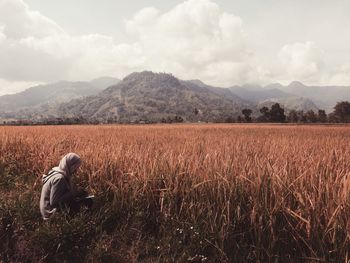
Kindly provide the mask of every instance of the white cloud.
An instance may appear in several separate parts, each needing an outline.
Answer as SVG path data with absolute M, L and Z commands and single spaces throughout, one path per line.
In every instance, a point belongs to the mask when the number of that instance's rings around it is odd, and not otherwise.
M 251 63 L 251 56 L 246 44 L 246 39 L 240 18 L 221 11 L 218 5 L 209 0 L 190 0 L 178 5 L 168 12 L 162 12 L 154 8 L 147 8 L 142 10 L 124 24 L 132 43 L 116 43 L 112 37 L 101 35 L 94 35 L 72 36 L 63 31 L 56 23 L 29 8 L 22 0 L 0 0 L 0 24 L 3 28 L 0 35 L 0 60 L 4 62 L 0 66 L 0 78 L 16 81 L 52 81 L 60 79 L 89 79 L 103 75 L 109 75 L 121 77 L 134 71 L 149 70 L 170 72 L 182 78 L 199 78 L 212 84 L 219 85 L 227 85 L 249 82 L 257 80 L 257 75 Z
M 198 78 L 212 85 L 225 86 L 248 83 L 261 83 L 298 80 L 310 83 L 348 83 L 349 69 L 345 67 L 336 71 L 331 79 L 326 73 L 322 49 L 312 42 L 289 44 L 284 46 L 277 55 L 281 63 L 270 62 L 263 67 L 250 48 L 241 18 L 222 11 L 218 5 L 211 0 L 187 0 L 166 12 L 161 11 L 151 7 L 143 9 L 125 22 L 125 28 L 129 41 L 125 43 L 117 43 L 113 37 L 96 34 L 74 36 L 67 33 L 55 22 L 36 11 L 31 10 L 22 0 L 0 0 L 0 89 L 10 91 L 17 90 L 24 83 L 50 82 L 62 79 L 71 80 L 85 80 L 106 75 L 114 76 L 120 78 L 134 71 L 149 70 L 170 72 L 183 79 Z M 10 82 L 17 83 L 11 87 Z
M 229 85 L 255 81 L 257 77 L 251 78 L 251 74 L 254 70 L 251 64 L 251 60 L 250 53 L 246 45 L 246 37 L 242 26 L 242 22 L 240 18 L 221 11 L 218 5 L 208 0 L 190 0 L 176 6 L 176 7 L 168 12 L 162 13 L 155 9 L 145 8 L 138 13 L 130 20 L 126 21 L 126 26 L 129 32 L 133 33 L 142 48 L 146 59 L 145 63 L 151 69 L 157 71 L 169 71 L 183 78 L 200 78 L 203 80 L 215 85 Z
M 6 37 L 4 33 L 3 34 L 4 26 L 0 26 L 0 45 L 4 40 L 5 42 Z
M 142 54 L 137 44 L 115 44 L 113 38 L 101 35 L 89 35 L 72 37 L 67 35 L 58 35 L 40 39 L 29 38 L 22 40 L 22 44 L 31 49 L 40 52 L 44 52 L 50 57 L 56 60 L 59 69 L 52 69 L 52 72 L 60 73 L 60 79 L 71 79 L 84 80 L 106 75 L 115 76 L 117 73 L 122 76 L 138 68 L 139 64 L 142 64 Z M 61 66 L 59 62 L 62 62 L 62 68 Z M 60 68 L 63 71 L 59 72 Z
M 126 30 L 129 34 L 139 36 L 137 35 L 142 34 L 142 29 L 145 28 L 150 27 L 154 21 L 154 20 L 158 18 L 160 14 L 160 11 L 155 8 L 151 7 L 148 7 L 143 9 L 136 14 L 135 13 L 134 17 L 130 20 L 125 21 L 126 29 Z
M 65 58 L 52 56 L 44 50 L 34 49 L 27 44 L 28 40 L 40 41 L 44 38 L 50 38 L 65 35 L 64 31 L 53 21 L 45 17 L 38 12 L 30 10 L 28 6 L 21 0 L 0 0 L 0 78 L 9 80 L 15 82 L 37 82 L 54 80 L 59 76 L 64 76 L 67 70 Z
M 50 36 L 54 34 L 60 34 L 64 31 L 53 21 L 36 11 L 30 10 L 27 4 L 25 4 L 23 0 L 0 0 L 0 26 L 2 25 L 4 28 L 3 32 L 8 38 L 15 39 L 20 39 L 26 37 L 39 37 Z
M 318 83 L 323 77 L 324 71 L 323 51 L 317 47 L 315 43 L 311 42 L 304 43 L 298 43 L 286 45 L 281 49 L 279 53 L 279 57 L 283 67 L 282 70 L 284 78 L 291 80 L 296 80 L 311 84 L 314 83 Z
M 349 86 L 350 82 L 350 64 L 345 64 L 340 67 L 336 69 L 333 73 L 331 73 L 327 84 L 330 85 L 338 85 Z

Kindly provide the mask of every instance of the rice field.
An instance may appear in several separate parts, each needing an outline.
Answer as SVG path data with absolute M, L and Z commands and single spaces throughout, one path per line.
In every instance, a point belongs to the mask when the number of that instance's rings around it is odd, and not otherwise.
M 89 126 L 0 127 L 0 262 L 35 262 L 216 262 L 350 262 L 350 126 L 223 125 L 204 124 L 200 125 Z M 39 207 L 42 174 L 47 173 L 67 152 L 76 152 L 83 158 L 83 165 L 75 179 L 75 183 L 97 196 L 93 211 L 80 214 L 72 218 L 62 213 L 46 224 L 40 218 Z

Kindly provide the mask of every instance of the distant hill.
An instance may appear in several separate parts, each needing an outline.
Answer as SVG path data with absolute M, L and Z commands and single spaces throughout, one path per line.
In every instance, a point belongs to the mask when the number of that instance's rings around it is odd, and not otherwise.
M 298 96 L 302 96 L 310 99 L 320 108 L 325 109 L 329 112 L 332 111 L 337 102 L 346 100 L 350 102 L 350 86 L 308 86 L 296 81 L 291 83 L 287 86 L 283 87 L 283 91 L 294 94 Z
M 286 93 L 280 89 L 274 87 L 272 88 L 263 88 L 260 86 L 245 85 L 243 86 L 235 86 L 230 88 L 231 91 L 241 97 L 250 101 L 256 102 L 258 103 L 265 100 L 271 99 L 282 98 L 286 98 L 294 95 Z
M 240 116 L 243 108 L 253 109 L 253 116 L 259 117 L 259 109 L 265 106 L 269 107 L 275 103 L 280 103 L 287 112 L 291 110 L 316 111 L 320 109 L 326 109 L 329 113 L 337 102 L 344 100 L 350 100 L 350 87 L 326 87 L 306 86 L 299 82 L 292 82 L 289 86 L 284 86 L 278 83 L 268 85 L 264 87 L 257 85 L 234 86 L 230 88 L 221 88 L 208 85 L 199 80 L 181 80 L 170 74 L 145 71 L 132 73 L 120 81 L 114 78 L 104 77 L 87 82 L 73 82 L 63 81 L 51 84 L 36 86 L 19 93 L 11 95 L 0 96 L 0 118 L 5 119 L 23 119 L 32 120 L 56 118 L 82 118 L 91 120 L 104 121 L 110 120 L 115 121 L 129 122 L 143 120 L 158 121 L 179 116 L 185 120 L 193 122 L 202 121 L 216 121 L 220 122 Z
M 215 87 L 208 85 L 199 80 L 190 80 L 188 81 L 182 81 L 183 84 L 187 86 L 191 89 L 195 91 L 197 89 L 206 89 L 216 94 L 222 96 L 226 96 L 224 97 L 229 98 L 234 101 L 241 101 L 243 105 L 244 104 L 248 106 L 251 105 L 253 105 L 252 101 L 248 100 L 244 100 L 242 97 L 238 96 L 237 95 L 237 94 L 233 92 L 229 89 L 225 88 Z
M 268 85 L 264 87 L 256 86 L 250 86 L 246 85 L 241 87 L 237 86 L 230 89 L 239 96 L 245 99 L 256 102 L 259 104 L 270 104 L 270 102 L 278 102 L 285 105 L 285 107 L 292 109 L 297 109 L 306 111 L 311 110 L 324 109 L 328 112 L 332 112 L 337 102 L 346 100 L 350 102 L 350 86 L 308 86 L 298 81 L 294 81 L 288 85 L 284 86 L 278 83 Z
M 318 108 L 312 100 L 301 95 L 300 96 L 284 91 L 285 88 L 280 84 L 276 83 L 278 84 L 273 84 L 263 87 L 257 85 L 253 85 L 235 86 L 230 88 L 231 91 L 236 94 L 242 98 L 255 103 L 258 105 L 258 108 L 262 108 L 264 106 L 271 107 L 272 104 L 278 103 L 285 108 L 286 111 L 293 110 L 301 110 L 305 111 L 312 110 L 317 112 Z
M 34 118 L 35 116 L 48 117 L 75 117 L 77 116 L 89 119 L 105 120 L 132 121 L 142 120 L 159 121 L 164 118 L 180 116 L 187 121 L 223 121 L 229 117 L 237 117 L 243 108 L 255 108 L 255 105 L 242 99 L 226 89 L 217 88 L 206 85 L 198 85 L 193 82 L 179 80 L 170 74 L 146 72 L 132 73 L 117 84 L 110 87 L 93 96 L 77 99 L 51 107 L 46 106 L 32 111 L 21 111 L 18 115 L 23 118 Z
M 125 120 L 128 121 L 144 119 L 149 120 L 159 120 L 169 117 L 178 115 L 188 121 L 223 121 L 225 118 L 238 115 L 243 107 L 255 107 L 250 103 L 245 101 L 230 92 L 228 96 L 221 94 L 219 88 L 198 85 L 190 81 L 182 81 L 169 74 L 145 71 L 140 73 L 132 73 L 117 84 L 108 88 L 97 95 L 63 104 L 58 108 L 58 115 L 80 115 L 86 118 L 95 118 L 100 119 L 113 118 L 121 121 Z
M 104 77 L 103 78 L 95 79 L 90 82 L 77 82 L 61 81 L 56 83 L 36 86 L 19 93 L 15 94 L 0 96 L 0 112 L 10 112 L 28 108 L 38 107 L 46 104 L 51 105 L 55 105 L 75 99 L 96 94 L 107 87 L 119 82 L 119 80 L 114 78 Z
M 279 103 L 287 112 L 291 110 L 302 111 L 306 112 L 307 111 L 312 110 L 316 113 L 319 109 L 312 100 L 306 98 L 294 96 L 283 98 L 270 99 L 263 101 L 259 102 L 258 107 L 259 109 L 265 106 L 269 108 L 271 108 L 272 104 Z

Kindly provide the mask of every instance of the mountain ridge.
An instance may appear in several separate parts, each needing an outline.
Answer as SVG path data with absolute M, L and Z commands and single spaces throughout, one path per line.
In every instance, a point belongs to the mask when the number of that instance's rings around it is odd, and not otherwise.
M 93 95 L 105 88 L 104 85 L 114 83 L 119 81 L 118 79 L 102 77 L 102 78 L 95 79 L 89 82 L 79 81 L 60 81 L 53 83 L 37 85 L 38 86 L 31 87 L 23 91 L 18 93 L 0 96 L 0 112 L 16 111 L 27 108 L 36 107 L 45 104 L 57 104 L 69 101 L 69 100 L 86 96 Z
M 242 109 L 249 108 L 253 110 L 253 115 L 259 116 L 259 109 L 264 106 L 269 106 L 275 103 L 280 103 L 287 112 L 291 110 L 304 111 L 323 109 L 328 107 L 329 112 L 336 102 L 350 97 L 350 87 L 333 87 L 333 89 L 340 90 L 344 96 L 340 98 L 335 95 L 331 98 L 331 104 L 321 93 L 314 90 L 330 92 L 331 87 L 323 86 L 309 86 L 297 81 L 291 82 L 287 87 L 279 83 L 273 83 L 265 86 L 255 85 L 232 86 L 231 88 L 223 88 L 211 86 L 198 79 L 190 80 L 181 80 L 169 73 L 155 73 L 151 71 L 132 72 L 121 80 L 109 77 L 101 77 L 88 82 L 80 81 L 73 82 L 63 81 L 50 84 L 35 86 L 17 94 L 0 96 L 0 114 L 2 118 L 33 119 L 44 118 L 77 117 L 91 118 L 104 120 L 109 119 L 127 121 L 146 119 L 160 120 L 169 117 L 180 116 L 189 121 L 222 121 L 226 118 L 236 117 L 241 114 Z M 316 97 L 315 101 L 309 97 Z
M 191 82 L 179 80 L 171 74 L 161 73 L 155 73 L 148 71 L 137 73 L 133 73 L 124 78 L 121 82 L 104 90 L 97 95 L 78 100 L 61 105 L 58 109 L 58 115 L 79 114 L 85 118 L 102 118 L 117 119 L 121 121 L 126 120 L 148 119 L 157 120 L 173 116 L 180 116 L 189 121 L 196 121 L 197 119 L 208 120 L 223 120 L 231 116 L 237 116 L 243 107 L 253 106 L 232 93 L 228 98 L 206 87 L 201 87 Z M 196 110 L 201 113 L 199 117 L 195 115 Z

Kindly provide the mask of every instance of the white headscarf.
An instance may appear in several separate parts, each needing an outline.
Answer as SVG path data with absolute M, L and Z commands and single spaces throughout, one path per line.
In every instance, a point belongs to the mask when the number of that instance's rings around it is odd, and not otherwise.
M 53 167 L 55 168 L 51 169 L 62 174 L 66 177 L 66 179 L 70 181 L 71 178 L 73 173 L 79 168 L 82 162 L 80 156 L 74 153 L 69 153 L 63 157 L 60 162 L 58 167 Z

